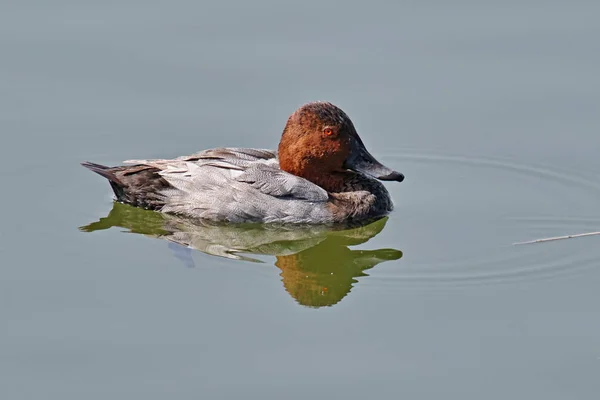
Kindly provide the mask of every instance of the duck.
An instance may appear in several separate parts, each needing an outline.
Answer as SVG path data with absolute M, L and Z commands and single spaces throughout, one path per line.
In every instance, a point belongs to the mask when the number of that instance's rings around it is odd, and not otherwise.
M 332 103 L 318 101 L 305 104 L 295 111 L 288 119 L 276 150 L 231 147 L 210 149 L 173 159 L 126 160 L 121 166 L 112 167 L 85 161 L 82 165 L 108 180 L 117 202 L 183 217 L 215 222 L 234 223 L 323 224 L 350 223 L 375 220 L 390 213 L 394 206 L 390 195 L 381 181 L 404 181 L 404 175 L 383 165 L 369 153 L 347 114 Z

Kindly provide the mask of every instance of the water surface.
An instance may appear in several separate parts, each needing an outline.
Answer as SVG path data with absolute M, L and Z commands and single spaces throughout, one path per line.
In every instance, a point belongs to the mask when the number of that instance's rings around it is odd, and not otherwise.
M 0 393 L 3 399 L 328 398 L 595 399 L 600 390 L 599 237 L 594 237 L 515 247 L 512 242 L 600 230 L 600 134 L 600 31 L 598 2 L 512 1 L 495 4 L 460 1 L 418 3 L 305 1 L 297 4 L 273 1 L 213 3 L 174 1 L 73 2 L 13 2 L 0 5 L 0 127 L 4 141 L 0 149 L 3 217 L 0 242 Z M 329 100 L 347 111 L 372 154 L 407 177 L 404 183 L 387 183 L 397 209 L 387 218 L 361 228 L 282 230 L 251 226 L 242 229 L 198 225 L 113 203 L 108 184 L 77 164 L 84 160 L 115 165 L 126 159 L 173 157 L 216 146 L 275 147 L 288 115 L 306 101 Z

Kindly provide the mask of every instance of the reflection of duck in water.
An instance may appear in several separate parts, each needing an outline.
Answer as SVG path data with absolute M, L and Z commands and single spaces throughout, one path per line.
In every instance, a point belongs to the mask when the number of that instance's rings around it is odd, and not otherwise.
M 371 237 L 364 237 L 349 243 L 345 243 L 344 237 L 331 235 L 321 243 L 296 254 L 285 256 L 278 256 L 275 265 L 282 270 L 281 276 L 284 286 L 290 295 L 300 304 L 313 307 L 330 306 L 337 303 L 350 292 L 353 284 L 358 282 L 354 278 L 368 275 L 364 271 L 384 261 L 399 259 L 402 255 L 401 251 L 390 249 L 368 250 L 351 250 L 347 246 L 366 242 Z M 377 233 L 384 228 L 387 218 L 375 222 L 368 226 L 376 231 L 367 234 Z
M 234 225 L 214 224 L 145 210 L 114 202 L 110 215 L 79 229 L 88 232 L 122 226 L 132 232 L 159 238 L 212 255 L 250 261 L 260 261 L 242 254 L 273 255 L 277 258 L 275 265 L 280 268 L 284 286 L 293 298 L 303 305 L 317 307 L 335 305 L 349 292 L 357 277 L 367 275 L 363 272 L 384 261 L 398 259 L 403 255 L 400 251 L 392 249 L 366 250 L 352 250 L 347 247 L 364 243 L 382 231 L 387 221 L 387 217 L 365 225 L 356 227 L 340 226 L 284 226 L 252 224 Z M 194 263 L 188 255 L 187 264 Z

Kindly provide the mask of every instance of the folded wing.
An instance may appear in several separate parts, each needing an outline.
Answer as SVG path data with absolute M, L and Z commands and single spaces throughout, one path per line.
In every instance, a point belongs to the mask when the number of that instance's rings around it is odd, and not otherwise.
M 125 163 L 150 166 L 159 170 L 158 174 L 169 183 L 169 187 L 162 191 L 166 202 L 161 211 L 214 220 L 240 222 L 249 221 L 266 222 L 275 221 L 304 222 L 318 217 L 322 219 L 330 215 L 323 209 L 330 196 L 324 189 L 304 179 L 280 170 L 275 152 L 261 149 L 227 148 L 218 148 L 171 160 L 130 160 Z

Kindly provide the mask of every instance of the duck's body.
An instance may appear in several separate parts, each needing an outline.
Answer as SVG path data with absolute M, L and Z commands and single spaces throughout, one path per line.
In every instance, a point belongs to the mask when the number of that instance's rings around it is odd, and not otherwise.
M 297 111 L 289 119 L 277 153 L 269 150 L 241 148 L 224 148 L 209 150 L 171 160 L 138 160 L 126 161 L 132 166 L 108 167 L 91 163 L 82 164 L 108 179 L 118 201 L 163 212 L 216 221 L 235 222 L 290 223 L 303 224 L 347 222 L 375 218 L 388 214 L 394 208 L 389 194 L 381 182 L 366 174 L 373 174 L 380 179 L 401 181 L 404 176 L 379 164 L 365 149 L 348 117 L 338 108 L 328 103 L 310 103 Z

